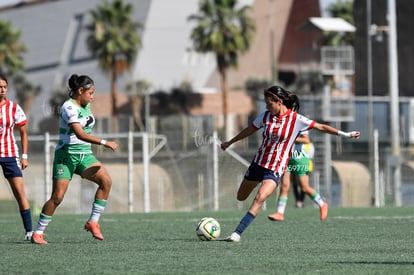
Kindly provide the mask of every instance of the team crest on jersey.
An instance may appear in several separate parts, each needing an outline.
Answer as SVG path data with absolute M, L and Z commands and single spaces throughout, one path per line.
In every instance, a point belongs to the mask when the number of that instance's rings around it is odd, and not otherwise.
M 58 176 L 59 175 L 63 175 L 64 173 L 64 171 L 62 167 L 59 167 L 57 171 Z
M 272 134 L 271 137 L 272 142 L 276 142 L 278 139 L 278 135 L 274 134 Z

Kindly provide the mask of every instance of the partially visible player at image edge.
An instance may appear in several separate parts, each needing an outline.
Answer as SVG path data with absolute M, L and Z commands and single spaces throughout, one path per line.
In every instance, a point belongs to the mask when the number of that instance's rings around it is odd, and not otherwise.
M 291 150 L 295 140 L 301 132 L 314 128 L 320 132 L 352 138 L 359 138 L 360 132 L 356 131 L 348 132 L 344 132 L 326 124 L 318 123 L 297 113 L 300 107 L 298 97 L 293 93 L 287 91 L 279 86 L 272 86 L 264 91 L 264 97 L 267 111 L 263 112 L 254 120 L 252 124 L 244 129 L 230 140 L 222 143 L 221 147 L 224 151 L 232 144 L 251 135 L 262 127 L 263 129 L 263 138 L 262 143 L 251 164 L 247 170 L 237 192 L 237 198 L 240 202 L 246 200 L 255 187 L 261 182 L 262 183 L 253 201 L 251 206 L 234 231 L 226 240 L 232 242 L 239 242 L 242 234 L 260 212 L 262 205 L 280 183 L 282 177 L 286 170 Z
M 32 243 L 41 244 L 48 244 L 44 237 L 44 231 L 51 221 L 54 213 L 57 207 L 62 201 L 73 175 L 77 174 L 84 178 L 94 182 L 98 185 L 94 200 L 90 217 L 84 227 L 86 231 L 91 232 L 93 237 L 99 240 L 103 240 L 103 238 L 98 221 L 105 208 L 112 184 L 112 179 L 102 164 L 94 156 L 91 149 L 91 144 L 100 144 L 115 151 L 118 145 L 113 141 L 109 141 L 92 136 L 91 132 L 95 123 L 95 119 L 90 109 L 90 104 L 93 98 L 95 87 L 93 80 L 89 76 L 72 74 L 68 82 L 70 98 L 62 105 L 59 122 L 59 142 L 56 147 L 53 168 L 53 187 L 51 197 L 44 205 L 37 224 L 37 227 L 31 238 Z
M 25 193 L 22 170 L 28 167 L 28 139 L 26 126 L 27 122 L 27 118 L 22 108 L 17 104 L 7 99 L 6 96 L 8 89 L 8 82 L 5 76 L 0 75 L 0 131 L 1 135 L 0 140 L 0 165 L 2 168 L 4 177 L 7 179 L 10 185 L 14 196 L 18 204 L 25 231 L 25 235 L 24 239 L 29 241 L 32 235 L 32 221 L 30 205 Z M 22 151 L 21 157 L 19 159 L 19 150 L 14 135 L 14 129 L 15 125 L 19 129 Z

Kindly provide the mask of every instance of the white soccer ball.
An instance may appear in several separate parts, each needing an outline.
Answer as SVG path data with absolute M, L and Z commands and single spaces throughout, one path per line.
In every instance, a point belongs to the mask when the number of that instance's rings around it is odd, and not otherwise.
M 215 219 L 211 217 L 203 217 L 198 223 L 196 228 L 196 232 L 199 239 L 205 241 L 215 240 L 215 239 L 219 238 L 221 231 L 220 225 L 218 221 Z

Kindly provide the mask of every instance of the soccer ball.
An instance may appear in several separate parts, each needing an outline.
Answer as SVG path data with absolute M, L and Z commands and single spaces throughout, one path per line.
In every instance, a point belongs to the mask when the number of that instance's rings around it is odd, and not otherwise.
M 205 241 L 215 240 L 215 239 L 219 238 L 221 230 L 219 222 L 215 219 L 211 217 L 203 217 L 198 223 L 196 228 L 196 232 L 199 239 Z

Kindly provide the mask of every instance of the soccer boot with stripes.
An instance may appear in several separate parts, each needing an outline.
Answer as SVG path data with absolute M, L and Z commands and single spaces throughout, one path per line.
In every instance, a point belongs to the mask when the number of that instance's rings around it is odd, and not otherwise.
M 31 241 L 31 238 L 33 234 L 33 231 L 30 231 L 26 232 L 24 239 L 26 241 Z
M 234 232 L 232 234 L 225 239 L 225 241 L 230 242 L 240 242 L 241 237 L 238 233 Z

